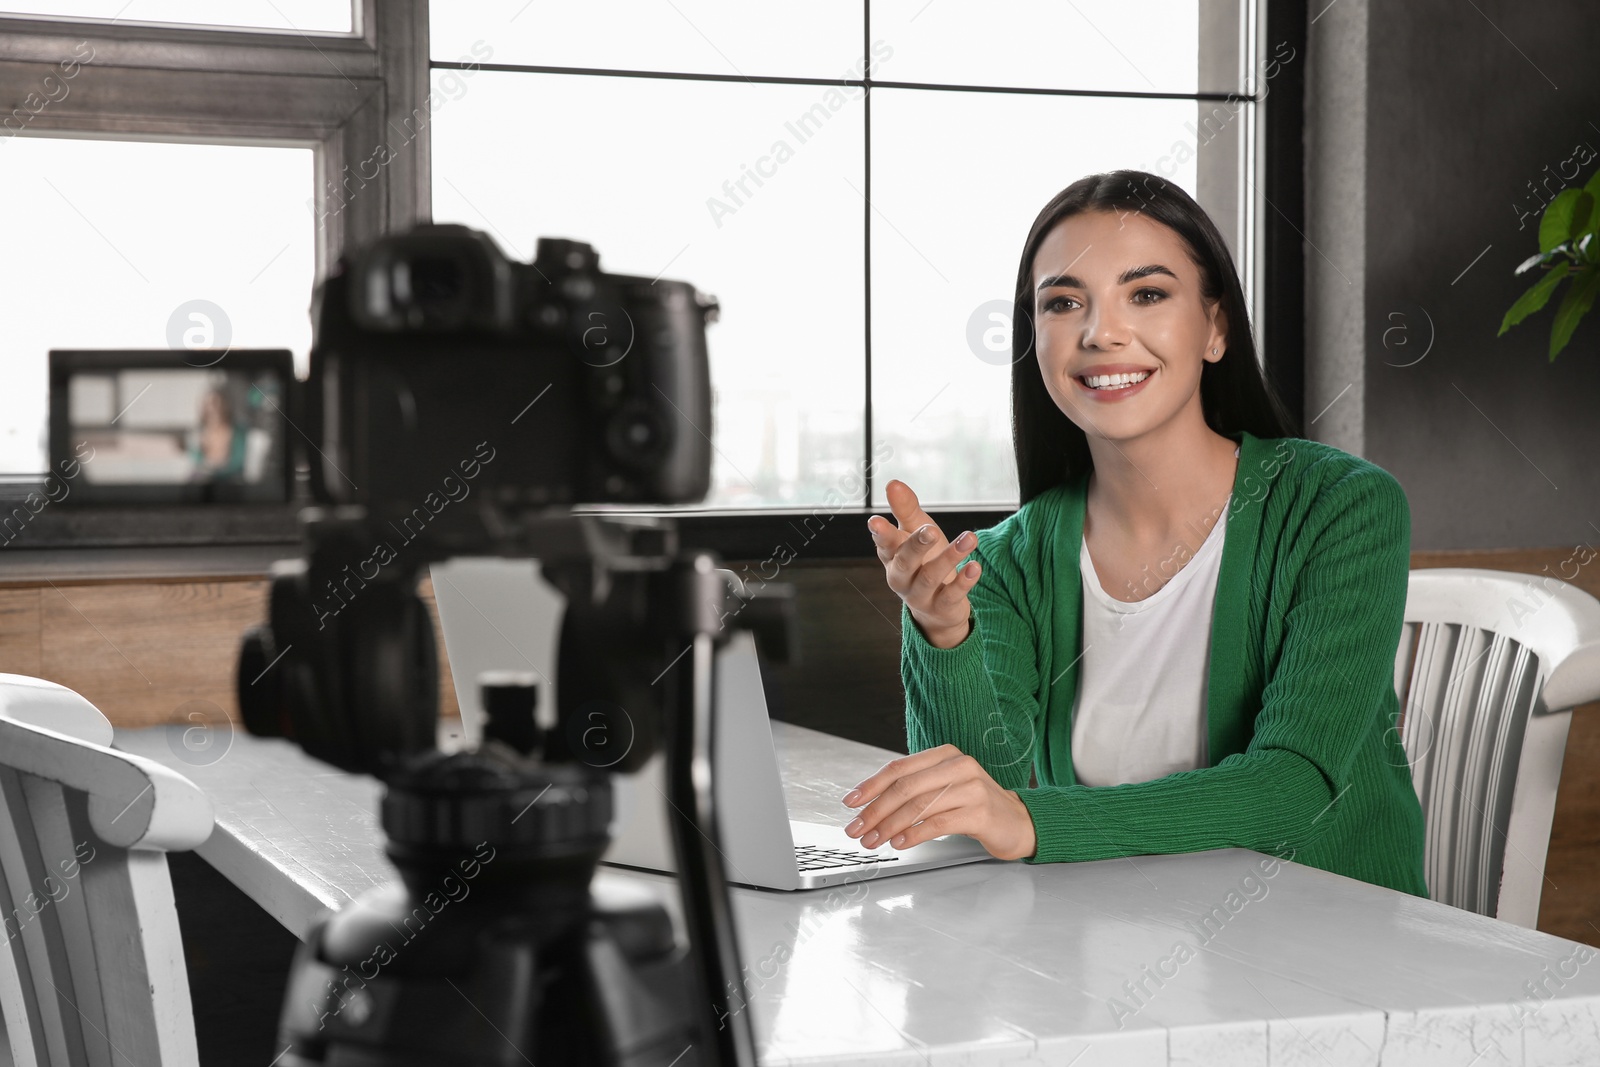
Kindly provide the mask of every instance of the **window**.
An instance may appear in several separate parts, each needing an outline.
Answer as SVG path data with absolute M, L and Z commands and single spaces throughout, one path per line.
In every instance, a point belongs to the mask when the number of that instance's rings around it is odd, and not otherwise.
M 1293 404 L 1297 396 L 1300 283 L 1299 83 L 1305 13 L 1280 0 L 1159 0 L 1136 8 L 1095 0 L 1072 5 L 822 0 L 754 19 L 732 0 L 610 0 L 588 5 L 493 1 L 431 6 L 425 0 L 17 0 L 0 14 L 0 82 L 22 106 L 0 132 L 1 176 L 15 203 L 19 182 L 55 173 L 75 151 L 129 175 L 209 171 L 208 202 L 155 199 L 151 215 L 181 230 L 173 205 L 183 201 L 213 247 L 192 254 L 186 269 L 231 255 L 260 258 L 248 225 L 282 231 L 290 247 L 254 283 L 233 263 L 160 282 L 169 289 L 149 307 L 76 320 L 47 299 L 2 356 L 14 387 L 0 412 L 0 476 L 37 479 L 43 350 L 52 345 L 169 344 L 166 319 L 194 287 L 283 285 L 260 303 L 195 294 L 224 308 L 235 343 L 305 350 L 306 276 L 320 277 L 345 248 L 421 220 L 458 221 L 487 231 L 509 255 L 527 259 L 538 236 L 564 236 L 591 242 L 608 270 L 685 279 L 716 295 L 723 317 L 708 332 L 717 394 L 714 491 L 703 506 L 701 543 L 730 555 L 768 552 L 773 524 L 818 506 L 883 511 L 882 484 L 891 476 L 913 483 L 931 506 L 988 525 L 1016 504 L 1009 421 L 1008 289 L 1032 214 L 1064 184 L 1092 170 L 1134 166 L 1169 174 L 1206 206 L 1232 243 L 1266 356 Z M 84 270 L 127 270 L 83 217 L 61 202 L 33 220 L 55 234 L 73 231 L 101 246 Z M 87 47 L 70 98 L 48 100 L 42 79 Z M 62 536 L 73 543 L 130 543 L 112 520 Z M 214 540 L 193 517 L 170 520 L 172 540 Z M 866 538 L 852 528 L 839 554 L 860 554 Z M 256 219 L 229 209 L 245 199 L 267 204 Z M 68 317 L 41 343 L 46 317 Z
M 745 7 L 723 0 L 618 0 L 601 6 L 500 2 L 433 6 L 430 21 L 434 111 L 431 200 L 434 218 L 487 230 L 509 255 L 528 259 L 539 235 L 589 240 L 610 272 L 682 278 L 718 296 L 723 314 L 708 332 L 715 397 L 713 491 L 701 509 L 802 508 L 849 498 L 855 506 L 883 509 L 882 482 L 899 476 L 935 506 L 1015 507 L 1016 483 L 1009 427 L 1009 296 L 1021 243 L 1039 207 L 1079 175 L 1128 165 L 1168 174 L 1202 202 L 1230 238 L 1250 291 L 1258 270 L 1255 180 L 1257 66 L 1254 4 L 1180 0 L 1136 7 L 1103 3 L 931 4 L 924 0 L 830 1 L 751 20 Z

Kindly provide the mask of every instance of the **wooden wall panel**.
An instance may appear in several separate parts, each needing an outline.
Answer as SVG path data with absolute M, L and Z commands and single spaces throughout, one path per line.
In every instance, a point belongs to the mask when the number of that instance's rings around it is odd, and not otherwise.
M 143 726 L 186 720 L 194 707 L 178 710 L 196 700 L 206 705 L 201 714 L 237 717 L 234 693 L 234 667 L 241 633 L 260 619 L 266 581 L 244 582 L 66 585 L 60 583 L 39 590 L 42 653 L 40 676 L 78 690 L 118 725 Z
M 440 685 L 439 706 L 441 717 L 459 718 L 460 712 L 453 681 L 453 677 L 445 650 L 445 646 L 439 614 L 435 602 L 431 578 L 424 576 L 419 585 L 419 594 L 428 608 L 433 625 L 440 672 Z
M 265 620 L 266 580 L 194 582 L 56 582 L 29 588 L 0 588 L 0 670 L 45 678 L 81 692 L 118 726 L 140 727 L 172 722 L 191 723 L 217 715 L 238 722 L 235 671 L 240 640 L 246 629 Z M 448 718 L 459 714 L 448 663 L 441 658 L 440 712 Z M 432 615 L 438 648 L 444 649 L 430 583 L 425 579 L 419 590 Z
M 1538 928 L 1578 941 L 1600 947 L 1600 779 L 1595 769 L 1600 766 L 1600 705 L 1592 704 L 1574 712 L 1559 787 L 1541 901 Z
M 40 650 L 39 595 L 36 589 L 16 589 L 0 588 L 0 672 L 38 676 L 41 668 Z

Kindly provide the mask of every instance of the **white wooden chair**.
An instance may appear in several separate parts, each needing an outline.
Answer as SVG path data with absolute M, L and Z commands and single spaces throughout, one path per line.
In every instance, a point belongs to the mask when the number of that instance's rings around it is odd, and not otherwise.
M 1394 678 L 1401 709 L 1401 735 L 1426 823 L 1426 879 L 1431 899 L 1529 928 L 1536 928 L 1551 827 L 1572 708 L 1600 698 L 1600 601 L 1577 587 L 1553 578 L 1482 569 L 1443 568 L 1412 570 Z
M 209 800 L 188 779 L 150 760 L 110 749 L 113 727 L 89 701 L 70 689 L 31 677 L 0 673 L 0 922 L 5 934 L 0 952 L 0 1007 L 11 1058 L 17 1067 L 102 1067 L 198 1065 L 186 965 L 164 851 L 192 849 L 208 837 L 214 821 Z

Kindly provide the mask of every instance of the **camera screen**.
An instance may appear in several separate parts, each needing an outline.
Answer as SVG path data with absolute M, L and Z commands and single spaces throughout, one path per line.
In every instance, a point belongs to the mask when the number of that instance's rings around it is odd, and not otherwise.
M 149 353 L 74 353 L 52 352 L 52 461 L 81 464 L 83 496 L 101 501 L 266 502 L 288 500 L 288 360 L 234 359 L 234 352 L 211 367 L 190 366 L 169 353 L 165 366 Z

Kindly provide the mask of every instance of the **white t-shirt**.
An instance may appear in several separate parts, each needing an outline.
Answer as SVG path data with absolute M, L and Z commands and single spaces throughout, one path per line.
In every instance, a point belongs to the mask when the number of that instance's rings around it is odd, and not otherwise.
M 1212 615 L 1227 522 L 1226 504 L 1196 553 L 1156 592 L 1138 602 L 1119 601 L 1103 590 L 1084 540 L 1080 553 L 1083 613 L 1082 654 L 1072 718 L 1071 743 L 1075 776 L 1080 785 L 1103 786 L 1145 781 L 1208 765 L 1206 703 Z

